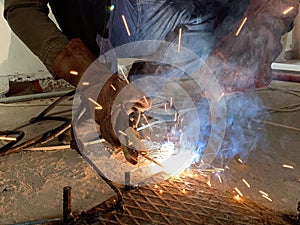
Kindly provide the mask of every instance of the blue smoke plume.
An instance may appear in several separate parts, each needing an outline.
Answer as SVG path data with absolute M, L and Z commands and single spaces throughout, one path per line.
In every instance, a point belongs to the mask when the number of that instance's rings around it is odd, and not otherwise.
M 226 120 L 226 127 L 224 139 L 213 137 L 217 140 L 222 141 L 220 150 L 215 160 L 222 164 L 217 166 L 225 166 L 226 162 L 235 157 L 239 157 L 244 162 L 246 162 L 252 150 L 256 149 L 259 138 L 260 138 L 257 133 L 258 128 L 262 126 L 261 124 L 258 125 L 253 119 L 263 112 L 262 101 L 258 95 L 254 93 L 238 94 L 233 94 L 225 96 L 226 108 L 226 115 L 223 111 L 218 112 L 216 126 L 222 122 L 221 120 Z M 211 133 L 211 129 L 209 103 L 207 100 L 203 99 L 198 108 L 200 123 L 200 135 L 197 149 L 196 150 L 199 156 L 196 160 L 196 164 L 200 162 L 201 158 L 205 153 L 207 142 L 211 135 L 219 135 L 217 134 Z

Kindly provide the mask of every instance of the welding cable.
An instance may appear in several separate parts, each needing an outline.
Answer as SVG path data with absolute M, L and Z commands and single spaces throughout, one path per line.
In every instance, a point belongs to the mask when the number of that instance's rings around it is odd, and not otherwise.
M 32 147 L 38 145 L 43 144 L 55 138 L 64 132 L 71 127 L 71 123 L 70 120 L 62 117 L 43 117 L 43 118 L 36 122 L 45 121 L 60 121 L 64 122 L 63 124 L 55 128 L 35 137 L 25 142 L 13 147 L 9 148 L 8 149 L 7 145 L 0 148 L 0 156 L 1 156 L 15 152 L 19 152 L 26 148 Z M 31 126 L 32 123 L 27 124 Z
M 38 122 L 51 120 L 52 121 L 60 121 L 64 122 L 63 124 L 56 128 L 52 130 L 46 132 L 38 136 L 34 137 L 34 138 L 16 146 L 15 145 L 19 142 L 21 141 L 25 134 L 21 131 L 16 130 L 21 128 L 20 127 L 14 130 L 12 131 L 5 131 L 12 134 L 15 133 L 19 134 L 16 141 L 12 141 L 5 145 L 0 148 L 0 156 L 14 152 L 19 152 L 26 148 L 32 147 L 38 145 L 45 143 L 55 138 L 64 132 L 71 127 L 71 123 L 70 120 L 63 117 L 53 117 L 55 116 L 49 117 L 44 116 L 51 111 L 53 109 L 61 102 L 75 93 L 75 89 L 66 93 L 65 93 L 59 98 L 43 110 L 38 116 L 33 118 L 26 124 L 22 126 L 21 127 L 22 128 L 33 124 Z
M 15 145 L 22 140 L 25 135 L 26 134 L 22 131 L 16 130 L 14 131 L 0 131 L 0 135 L 2 136 L 6 135 L 4 136 L 11 135 L 19 135 L 14 139 L 16 140 L 9 141 L 7 144 L 0 148 L 0 152 L 4 151 L 10 148 Z
M 294 95 L 298 97 L 300 97 L 300 93 L 296 93 L 299 92 L 295 90 L 291 90 L 277 87 L 269 87 L 265 88 L 258 89 L 254 90 L 257 92 L 266 91 L 281 91 L 289 94 Z
M 262 107 L 262 113 L 256 116 L 259 117 L 264 116 L 271 113 L 284 112 L 282 113 L 296 112 L 300 110 L 300 104 L 298 103 L 294 104 L 281 106 L 280 108 L 267 107 L 263 106 Z M 297 97 L 300 97 L 300 94 L 295 92 L 298 92 L 295 90 L 291 90 L 279 88 L 268 88 L 266 89 L 259 89 L 255 91 L 278 91 L 287 92 L 285 93 L 291 94 Z M 266 111 L 267 109 L 267 113 Z
M 281 112 L 293 112 L 300 111 L 300 104 L 298 103 L 296 104 L 288 105 L 280 107 L 280 108 L 264 107 L 262 108 L 267 110 L 270 111 L 270 113 Z
M 13 146 L 24 137 L 24 132 L 20 131 L 8 131 L 0 133 L 1 135 L 19 134 L 15 141 L 11 142 L 0 149 L 0 156 L 15 152 L 20 152 L 27 148 L 42 144 L 47 142 L 58 136 L 64 132 L 71 127 L 71 122 L 69 119 L 61 117 L 54 117 L 44 116 L 49 112 L 62 101 L 68 97 L 74 94 L 74 90 L 64 95 L 54 102 L 39 114 L 38 116 L 31 119 L 27 126 L 38 122 L 45 121 L 60 121 L 64 123 L 52 130 L 46 132 L 27 141 L 16 146 Z M 89 164 L 97 173 L 109 186 L 117 195 L 117 200 L 115 204 L 108 208 L 104 210 L 92 212 L 89 211 L 81 213 L 79 219 L 82 221 L 93 221 L 102 215 L 106 214 L 115 210 L 119 212 L 124 212 L 123 203 L 123 198 L 121 192 L 114 183 L 104 176 L 104 175 L 89 159 L 79 152 L 80 154 Z M 28 222 L 19 223 L 18 225 L 23 225 L 40 224 L 53 222 L 58 221 L 62 221 L 62 219 L 51 219 L 49 220 L 40 220 Z M 21 127 L 25 127 L 25 125 Z
M 25 95 L 8 97 L 4 98 L 0 98 L 0 103 L 4 103 L 4 104 L 22 102 L 36 100 L 44 99 L 55 98 L 63 96 L 67 93 L 71 91 L 69 90 L 67 91 L 62 91 L 52 92 L 33 94 L 29 94 Z
M 276 92 L 276 90 L 288 93 L 289 94 L 296 95 L 294 96 L 300 97 L 300 94 L 295 92 L 295 91 L 290 90 L 276 87 L 270 87 L 267 89 L 271 90 L 275 90 Z
M 69 92 L 59 98 L 50 105 L 45 109 L 36 117 L 31 119 L 30 122 L 30 123 L 34 123 L 40 120 L 48 113 L 54 108 L 61 102 L 63 101 L 67 98 L 74 95 L 75 94 L 75 90 L 73 90 Z
M 82 155 L 82 156 L 87 162 L 97 173 L 109 186 L 117 195 L 117 199 L 116 203 L 106 209 L 96 210 L 90 210 L 81 212 L 79 219 L 82 221 L 91 223 L 97 221 L 97 219 L 101 216 L 113 211 L 118 211 L 116 212 L 123 213 L 124 211 L 124 202 L 122 194 L 119 188 L 101 172 L 98 167 L 94 165 L 94 164 L 89 158 Z
M 101 170 L 94 164 L 92 160 L 91 160 L 84 154 L 78 149 L 77 151 L 81 156 L 95 171 L 107 184 L 116 194 L 117 196 L 117 201 L 113 205 L 108 208 L 104 210 L 99 210 L 92 212 L 90 210 L 81 212 L 79 219 L 85 222 L 86 221 L 94 221 L 94 220 L 102 215 L 106 214 L 115 210 L 119 212 L 123 212 L 124 210 L 123 206 L 124 204 L 123 197 L 121 192 L 119 188 L 101 172 Z M 81 104 L 74 117 L 79 119 L 73 121 L 73 126 L 76 128 L 80 122 L 81 116 L 80 116 L 85 109 Z M 74 130 L 73 135 L 75 139 L 76 139 L 78 143 L 76 144 L 79 146 L 83 146 L 83 145 L 79 140 L 76 135 L 76 130 Z

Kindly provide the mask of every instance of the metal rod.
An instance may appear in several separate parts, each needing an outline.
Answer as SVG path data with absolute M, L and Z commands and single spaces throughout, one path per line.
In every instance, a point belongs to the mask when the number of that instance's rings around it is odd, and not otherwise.
M 132 189 L 131 180 L 131 172 L 125 172 L 124 176 L 125 174 L 125 188 L 123 188 L 127 191 Z
M 298 201 L 297 210 L 297 222 L 300 223 L 300 201 Z
M 35 100 L 50 98 L 59 97 L 63 96 L 69 93 L 71 91 L 70 90 L 66 91 L 52 92 L 36 94 L 31 94 L 19 96 L 15 96 L 11 97 L 3 98 L 0 99 L 0 103 L 12 103 L 28 101 Z
M 63 188 L 63 219 L 65 224 L 69 224 L 71 218 L 73 218 L 72 213 L 72 207 L 71 196 L 72 198 L 71 187 L 69 186 L 67 186 Z
M 142 156 L 148 160 L 154 163 L 162 168 L 166 168 L 164 166 L 152 158 L 147 155 L 142 155 L 141 153 L 141 157 Z

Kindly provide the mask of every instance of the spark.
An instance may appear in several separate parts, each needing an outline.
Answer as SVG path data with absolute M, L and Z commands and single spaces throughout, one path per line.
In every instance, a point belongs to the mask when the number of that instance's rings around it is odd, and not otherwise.
M 174 116 L 174 121 L 177 121 L 177 117 L 178 113 L 176 112 Z
M 85 86 L 87 86 L 91 84 L 88 82 L 82 82 L 82 85 Z
M 260 190 L 259 191 L 263 196 L 267 196 L 268 197 L 270 195 L 265 192 Z
M 116 90 L 116 89 L 112 84 L 110 85 L 115 92 Z
M 68 72 L 72 75 L 76 75 L 75 76 L 79 75 L 78 71 L 74 70 L 70 70 L 70 72 Z
M 162 194 L 163 192 L 163 190 L 160 190 L 159 193 Z
M 119 133 L 125 136 L 126 136 L 128 135 L 124 132 L 120 130 L 119 129 Z
M 270 201 L 271 203 L 272 201 L 272 199 L 267 196 L 263 195 L 262 196 L 262 197 Z
M 215 173 L 222 172 L 225 170 L 222 168 L 210 168 L 202 170 L 204 172 L 208 172 Z
M 247 17 L 245 17 L 242 22 L 235 35 L 236 36 L 238 36 L 240 32 L 247 20 Z
M 220 183 L 222 183 L 222 180 L 220 175 L 218 174 L 217 176 L 219 180 Z
M 157 190 L 158 186 L 156 183 L 154 187 L 155 188 L 156 188 Z
M 186 186 L 190 186 L 191 183 L 189 182 L 184 182 L 184 183 Z
M 115 7 L 113 4 L 109 6 L 108 5 L 108 9 L 111 11 L 113 11 Z
M 0 140 L 14 141 L 18 140 L 14 137 L 2 136 L 1 136 L 0 135 Z
M 225 168 L 227 169 L 231 169 L 226 165 Z
M 202 173 L 199 175 L 206 177 L 209 175 Z
M 181 118 L 180 122 L 181 128 L 183 126 L 183 122 L 184 118 Z
M 172 107 L 173 103 L 173 99 L 174 98 L 170 97 L 170 109 Z
M 182 143 L 183 133 L 181 133 L 180 136 L 179 143 L 181 144 Z
M 239 195 L 235 195 L 233 198 L 235 199 L 233 200 L 240 201 L 241 200 Z
M 167 112 L 167 104 L 164 105 L 165 112 Z
M 129 37 L 131 35 L 130 32 L 128 25 L 126 21 L 126 19 L 124 15 L 122 15 L 122 19 L 125 26 L 126 30 L 128 34 Z
M 178 52 L 180 52 L 181 44 L 182 28 L 179 28 L 179 32 L 178 45 Z
M 211 187 L 212 187 L 210 180 L 208 182 L 207 180 L 207 185 Z
M 243 196 L 243 195 L 240 190 L 236 187 L 234 188 L 237 193 L 241 196 Z
M 88 143 L 84 143 L 85 146 L 93 145 L 98 143 L 102 143 L 106 142 L 105 139 L 100 139 L 93 141 L 89 141 Z
M 146 97 L 147 96 L 143 96 L 143 97 L 145 101 L 147 106 L 149 106 L 149 103 Z
M 238 161 L 243 164 L 245 163 L 239 158 L 238 157 Z
M 122 68 L 123 67 L 119 66 L 120 72 L 121 70 L 122 75 L 127 83 L 129 84 L 129 82 L 126 75 L 125 74 L 125 73 Z
M 142 112 L 138 111 L 138 116 L 136 122 L 134 126 L 136 127 L 134 128 L 138 127 L 139 122 L 140 124 L 141 113 Z
M 149 129 L 152 131 L 153 131 L 152 127 L 147 118 L 144 113 L 143 115 L 142 113 L 142 115 L 144 118 L 147 124 L 149 125 Z
M 250 184 L 244 179 L 242 179 L 242 180 L 247 187 L 250 188 Z
M 84 108 L 80 114 L 79 113 L 78 120 L 83 116 L 86 111 L 86 108 Z
M 294 9 L 294 7 L 292 6 L 288 8 L 283 11 L 283 15 L 285 15 Z
M 153 125 L 162 123 L 164 121 L 155 121 L 151 123 L 148 123 L 148 124 L 141 127 L 139 127 L 138 126 L 137 131 L 140 131 L 147 128 L 152 126 Z
M 224 92 L 223 92 L 218 99 L 218 102 L 222 99 L 225 94 Z
M 182 189 L 182 193 L 185 194 L 187 193 L 185 189 Z
M 285 165 L 281 165 L 285 168 L 294 169 L 294 167 L 293 166 L 284 164 Z
M 91 98 L 89 98 L 87 99 L 96 105 L 96 109 L 103 109 L 103 107 L 101 105 Z

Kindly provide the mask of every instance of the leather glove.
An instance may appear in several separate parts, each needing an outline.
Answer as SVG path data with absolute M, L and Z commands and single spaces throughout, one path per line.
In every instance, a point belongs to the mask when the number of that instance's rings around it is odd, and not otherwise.
M 128 85 L 127 82 L 121 79 L 114 73 L 106 82 L 98 95 L 97 102 L 102 106 L 102 110 L 95 110 L 95 115 L 96 121 L 100 126 L 100 132 L 103 138 L 115 147 L 120 147 L 121 145 L 125 157 L 127 161 L 133 164 L 137 164 L 139 154 L 145 155 L 149 154 L 147 148 L 141 140 L 142 138 L 135 129 L 139 126 L 139 119 L 144 111 L 150 110 L 151 102 L 150 98 L 144 96 L 142 92 L 136 88 L 130 86 L 126 93 L 121 93 L 122 97 L 120 100 L 116 100 L 121 91 Z
M 289 31 L 294 18 L 298 12 L 298 0 L 251 0 L 243 17 L 235 26 L 232 32 L 223 38 L 215 47 L 206 60 L 208 67 L 204 67 L 200 70 L 200 74 L 211 74 L 211 71 L 219 83 L 224 89 L 225 92 L 238 92 L 256 88 L 266 87 L 272 81 L 271 64 L 281 52 L 282 46 L 280 42 L 283 34 Z M 208 68 L 212 69 L 209 71 Z
M 78 84 L 82 76 L 87 69 L 96 59 L 96 58 L 89 50 L 79 38 L 71 40 L 65 48 L 61 51 L 55 59 L 53 63 L 53 75 L 61 78 L 65 80 L 72 85 L 76 87 Z
M 99 92 L 99 90 L 95 90 L 99 75 L 104 74 L 111 74 L 111 71 L 103 64 L 96 62 L 96 57 L 91 53 L 80 39 L 72 39 L 69 43 L 56 58 L 53 64 L 53 68 L 54 74 L 65 80 L 82 91 L 82 98 L 90 112 L 95 114 L 95 120 L 100 126 L 100 132 L 103 138 L 114 147 L 121 147 L 127 161 L 133 164 L 137 164 L 138 160 L 137 159 L 139 154 L 147 154 L 147 150 L 135 128 L 137 121 L 132 120 L 132 118 L 138 118 L 139 114 L 151 107 L 151 100 L 136 88 L 132 88 L 124 100 L 113 109 L 114 102 L 124 87 L 128 86 L 127 82 L 119 78 L 117 74 L 113 74 L 106 82 L 101 89 L 97 99 L 94 100 L 103 108 L 100 110 L 95 110 L 94 105 L 88 104 L 89 93 L 94 92 Z M 92 72 L 97 74 L 88 78 L 89 87 L 80 84 L 79 82 L 84 82 L 83 73 L 89 68 L 92 63 Z M 136 99 L 138 98 L 135 96 L 144 96 L 144 97 Z M 115 128 L 114 126 L 122 128 Z

